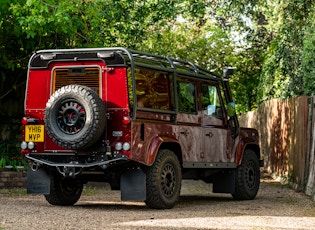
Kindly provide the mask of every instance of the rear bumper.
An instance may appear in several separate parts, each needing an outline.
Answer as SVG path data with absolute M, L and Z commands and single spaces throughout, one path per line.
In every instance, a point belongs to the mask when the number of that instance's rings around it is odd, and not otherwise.
M 98 161 L 94 161 L 89 163 L 87 162 L 83 163 L 78 161 L 70 161 L 67 163 L 56 162 L 49 160 L 43 159 L 37 156 L 40 156 L 38 155 L 32 155 L 29 154 L 25 155 L 25 157 L 30 160 L 37 163 L 53 167 L 66 167 L 83 168 L 87 168 L 97 166 L 106 166 L 112 163 L 114 163 L 120 161 L 124 161 L 128 159 L 129 158 L 125 155 L 122 155 L 116 158 L 108 160 Z

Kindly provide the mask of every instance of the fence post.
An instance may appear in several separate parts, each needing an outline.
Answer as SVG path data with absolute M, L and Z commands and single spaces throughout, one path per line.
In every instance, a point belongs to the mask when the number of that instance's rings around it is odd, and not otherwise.
M 308 195 L 313 196 L 313 199 L 315 199 L 314 192 L 315 194 L 315 155 L 314 157 L 315 151 L 315 132 L 314 111 L 315 104 L 314 103 L 314 96 L 312 96 L 311 98 L 310 96 L 309 112 L 310 132 L 308 133 L 308 137 L 310 141 L 310 145 L 309 143 L 310 148 L 308 150 L 306 158 L 306 171 L 305 175 L 308 175 L 308 178 L 305 193 Z

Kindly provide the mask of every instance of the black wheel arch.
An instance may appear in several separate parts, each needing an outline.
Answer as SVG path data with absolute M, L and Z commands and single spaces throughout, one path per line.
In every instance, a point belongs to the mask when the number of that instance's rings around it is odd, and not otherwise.
M 249 149 L 250 150 L 254 151 L 256 155 L 259 160 L 262 159 L 261 153 L 259 145 L 258 145 L 254 143 L 249 143 L 244 145 L 241 152 L 240 151 L 240 156 L 236 156 L 237 164 L 238 165 L 239 165 L 243 162 L 242 161 L 245 151 Z
M 179 143 L 173 142 L 163 142 L 159 147 L 159 149 L 168 149 L 174 152 L 177 157 L 179 161 L 181 166 L 183 165 L 182 152 L 181 148 Z

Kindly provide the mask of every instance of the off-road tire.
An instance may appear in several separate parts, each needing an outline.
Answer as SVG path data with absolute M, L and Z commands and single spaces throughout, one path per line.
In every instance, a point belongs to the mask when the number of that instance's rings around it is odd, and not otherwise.
M 69 85 L 60 88 L 53 94 L 51 96 L 46 105 L 44 121 L 46 130 L 48 134 L 55 143 L 62 147 L 70 149 L 83 149 L 89 147 L 97 141 L 105 130 L 106 116 L 104 104 L 95 91 L 87 87 L 79 85 Z
M 158 209 L 168 209 L 173 208 L 178 201 L 180 193 L 182 176 L 181 173 L 181 166 L 179 161 L 175 153 L 167 149 L 160 149 L 153 165 L 145 169 L 146 177 L 146 198 L 145 203 L 149 208 Z
M 66 178 L 57 173 L 52 173 L 51 178 L 50 190 L 50 194 L 46 195 L 45 196 L 46 200 L 51 204 L 54 205 L 67 206 L 75 204 L 79 199 L 81 195 L 83 188 L 83 184 L 79 179 L 71 178 Z
M 247 149 L 244 153 L 241 165 L 238 166 L 236 170 L 235 187 L 235 191 L 232 195 L 234 199 L 241 200 L 250 200 L 255 198 L 259 189 L 260 181 L 260 175 L 259 160 L 256 154 L 253 150 Z

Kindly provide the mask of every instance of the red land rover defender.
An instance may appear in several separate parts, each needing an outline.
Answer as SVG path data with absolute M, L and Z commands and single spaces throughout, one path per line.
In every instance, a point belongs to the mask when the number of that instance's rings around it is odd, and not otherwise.
M 95 48 L 85 49 L 41 50 L 34 53 L 29 61 L 25 103 L 25 116 L 22 120 L 23 129 L 22 154 L 32 163 L 27 175 L 27 193 L 44 194 L 49 203 L 55 205 L 73 205 L 79 200 L 84 184 L 90 181 L 108 182 L 113 189 L 121 189 L 121 200 L 143 200 L 148 207 L 161 209 L 174 207 L 179 198 L 182 179 L 198 179 L 213 184 L 213 192 L 228 193 L 238 200 L 254 199 L 258 191 L 260 182 L 260 168 L 263 164 L 260 153 L 258 132 L 254 129 L 240 128 L 235 111 L 228 80 L 233 70 L 225 67 L 222 77 L 189 62 L 121 48 Z

